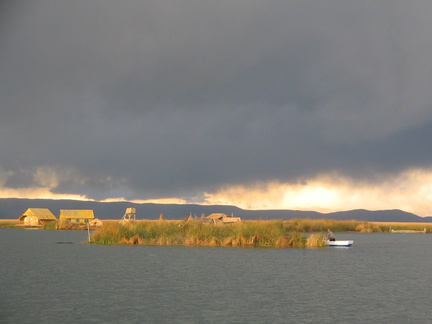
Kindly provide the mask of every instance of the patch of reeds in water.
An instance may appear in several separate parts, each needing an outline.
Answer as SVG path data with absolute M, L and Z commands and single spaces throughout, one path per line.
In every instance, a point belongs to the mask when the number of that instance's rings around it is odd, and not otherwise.
M 284 222 L 284 226 L 287 231 L 297 231 L 303 233 L 315 233 L 326 232 L 330 228 L 334 232 L 344 232 L 357 231 L 356 229 L 359 225 L 367 222 L 358 221 L 354 220 L 349 220 L 345 221 L 329 219 L 292 219 Z
M 420 231 L 426 229 L 427 234 L 432 232 L 432 224 L 425 222 L 416 223 L 398 222 L 373 222 L 353 220 L 316 219 L 292 219 L 284 222 L 285 229 L 288 231 L 296 231 L 304 233 L 313 233 L 326 232 L 329 227 L 334 233 L 339 232 L 349 232 L 372 233 L 391 232 L 391 229 L 398 230 L 415 230 Z
M 91 242 L 98 244 L 130 244 L 163 245 L 206 246 L 237 247 L 306 247 L 306 239 L 304 235 L 297 232 L 287 233 L 284 227 L 283 221 L 245 221 L 232 224 L 221 225 L 207 224 L 198 222 L 178 221 L 137 221 L 125 224 L 115 223 L 108 223 L 99 228 L 92 234 Z
M 366 233 L 381 232 L 384 230 L 377 224 L 366 222 L 362 222 L 356 226 L 355 231 L 357 232 Z
M 320 234 L 313 234 L 307 239 L 307 243 L 306 246 L 310 248 L 315 248 L 324 247 L 328 246 L 327 239 L 324 235 Z
M 118 224 L 114 223 L 106 223 L 91 235 L 91 242 L 102 244 L 125 244 L 127 239 L 129 244 L 129 239 L 134 235 L 128 237 L 122 233 L 122 226 Z
M 277 220 L 242 221 L 237 223 L 221 225 L 190 221 L 148 220 L 134 221 L 124 224 L 112 221 L 106 222 L 94 232 L 91 238 L 92 243 L 101 244 L 125 244 L 203 246 L 250 247 L 324 247 L 327 243 L 326 237 L 320 233 L 326 233 L 328 228 L 335 232 L 389 232 L 391 227 L 396 228 L 397 223 L 386 223 L 380 224 L 362 221 L 343 221 L 324 219 L 315 220 L 307 219 L 296 219 L 287 221 Z M 432 232 L 427 224 L 421 224 L 422 228 L 427 227 L 427 231 Z M 313 233 L 307 240 L 303 233 Z
M 0 222 L 0 228 L 11 228 L 18 227 L 17 223 L 19 222 L 15 219 L 1 219 Z

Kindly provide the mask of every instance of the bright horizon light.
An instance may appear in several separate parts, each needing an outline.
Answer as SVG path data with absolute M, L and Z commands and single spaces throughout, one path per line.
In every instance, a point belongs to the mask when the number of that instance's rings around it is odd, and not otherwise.
M 285 209 L 315 211 L 324 213 L 356 209 L 378 210 L 391 209 L 398 209 L 424 217 L 432 215 L 432 170 L 413 169 L 388 178 L 381 178 L 378 183 L 361 182 L 349 179 L 336 174 L 319 176 L 315 178 L 304 181 L 300 184 L 293 184 L 276 182 L 270 183 L 262 183 L 251 186 L 232 186 L 223 188 L 216 192 L 206 194 L 206 201 L 210 204 L 222 204 L 233 205 L 246 209 Z
M 157 199 L 128 200 L 123 197 L 116 197 L 99 200 L 103 202 L 114 202 L 125 201 L 133 203 L 178 204 L 223 205 L 233 205 L 243 209 L 256 210 L 288 209 L 292 210 L 315 211 L 324 213 L 357 209 L 377 210 L 392 209 L 398 209 L 421 216 L 432 216 L 432 170 L 411 169 L 396 176 L 381 179 L 376 183 L 361 182 L 346 178 L 336 174 L 323 175 L 294 184 L 278 182 L 260 183 L 252 185 L 235 185 L 223 187 L 216 191 L 204 194 L 204 199 L 200 201 L 189 201 L 183 198 L 170 197 Z M 50 186 L 43 187 L 16 189 L 0 188 L 0 198 L 12 198 L 68 200 L 96 201 L 85 196 L 73 194 L 52 194 Z

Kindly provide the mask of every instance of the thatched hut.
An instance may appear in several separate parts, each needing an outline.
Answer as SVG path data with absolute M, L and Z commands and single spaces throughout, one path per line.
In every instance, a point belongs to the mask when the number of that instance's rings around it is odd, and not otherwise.
M 43 208 L 28 208 L 19 218 L 19 224 L 21 225 L 34 226 L 38 226 L 43 225 L 50 222 L 54 222 L 57 220 L 56 218 L 49 209 Z
M 230 223 L 234 223 L 242 220 L 241 219 L 240 217 L 227 216 L 226 214 L 222 213 L 212 213 L 205 218 L 210 219 L 212 219 L 214 223 L 221 223 L 225 224 Z
M 60 210 L 59 219 L 61 221 L 67 221 L 71 223 L 78 224 L 84 224 L 93 220 L 94 218 L 94 214 L 93 210 Z
M 103 221 L 97 218 L 94 219 L 89 222 L 89 226 L 94 227 L 99 227 L 103 225 Z

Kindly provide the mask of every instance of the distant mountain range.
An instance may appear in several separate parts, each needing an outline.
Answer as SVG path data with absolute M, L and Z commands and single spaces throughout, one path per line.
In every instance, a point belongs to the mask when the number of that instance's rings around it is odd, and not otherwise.
M 94 210 L 95 217 L 101 219 L 121 219 L 127 207 L 135 207 L 137 212 L 137 219 L 158 219 L 160 214 L 164 214 L 164 218 L 173 220 L 186 218 L 190 215 L 199 217 L 203 214 L 208 215 L 212 213 L 223 213 L 236 216 L 246 220 L 261 220 L 281 219 L 285 220 L 298 218 L 299 219 L 320 219 L 353 220 L 380 222 L 432 222 L 432 217 L 421 217 L 414 214 L 398 210 L 388 210 L 370 211 L 361 209 L 329 213 L 321 213 L 313 211 L 281 210 L 246 210 L 233 206 L 220 205 L 172 204 L 153 204 L 149 203 L 141 204 L 125 202 L 105 202 L 62 200 L 32 199 L 24 199 L 4 198 L 0 200 L 0 219 L 17 219 L 29 208 L 47 208 L 57 217 L 60 209 L 90 209 Z

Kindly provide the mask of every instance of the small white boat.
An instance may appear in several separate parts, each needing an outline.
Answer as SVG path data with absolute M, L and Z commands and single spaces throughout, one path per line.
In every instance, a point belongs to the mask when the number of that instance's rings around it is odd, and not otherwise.
M 352 245 L 354 241 L 352 240 L 338 240 L 334 241 L 327 241 L 328 246 L 343 247 L 348 247 Z

